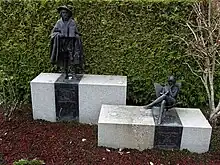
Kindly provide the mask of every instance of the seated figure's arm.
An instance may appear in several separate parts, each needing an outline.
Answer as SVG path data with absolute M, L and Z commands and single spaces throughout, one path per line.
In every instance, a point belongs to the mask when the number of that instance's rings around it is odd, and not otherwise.
M 170 89 L 167 85 L 163 87 L 160 93 L 161 95 L 165 94 L 166 96 L 170 91 Z
M 160 95 L 163 95 L 164 93 L 164 88 L 165 87 L 161 88 L 160 93 Z
M 167 94 L 167 91 L 165 87 L 163 87 L 160 92 L 160 95 Z
M 170 96 L 174 98 L 176 98 L 179 91 L 179 89 L 176 85 L 175 88 L 174 86 L 172 91 L 170 91 Z

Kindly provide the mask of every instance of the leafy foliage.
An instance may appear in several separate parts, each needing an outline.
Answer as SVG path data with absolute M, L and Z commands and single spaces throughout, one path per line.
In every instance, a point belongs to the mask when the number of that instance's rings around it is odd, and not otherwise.
M 21 159 L 21 160 L 14 162 L 13 165 L 44 165 L 45 163 L 43 161 L 39 160 L 29 160 Z
M 0 22 L 1 26 L 0 37 L 0 69 L 7 75 L 11 77 L 11 83 L 17 85 L 12 85 L 16 94 L 16 99 L 30 101 L 30 87 L 29 82 L 41 72 L 53 72 L 54 68 L 49 64 L 49 36 L 52 28 L 60 16 L 56 13 L 56 9 L 59 5 L 66 4 L 74 5 L 74 17 L 77 23 L 79 30 L 82 34 L 86 64 L 85 68 L 87 73 L 94 74 L 109 74 L 124 75 L 128 76 L 128 103 L 137 104 L 145 104 L 151 100 L 154 95 L 153 82 L 157 82 L 161 83 L 165 82 L 168 75 L 173 74 L 182 82 L 183 86 L 181 89 L 181 98 L 183 102 L 183 106 L 198 106 L 205 103 L 205 93 L 203 87 L 183 63 L 186 60 L 184 56 L 186 48 L 182 41 L 174 36 L 184 36 L 188 34 L 188 29 L 183 25 L 191 9 L 189 2 L 181 2 L 175 1 L 165 2 L 131 1 L 121 1 L 117 0 L 111 1 L 86 0 L 60 1 L 48 1 L 44 0 L 40 1 L 28 1 L 13 0 L 9 1 L 0 1 Z

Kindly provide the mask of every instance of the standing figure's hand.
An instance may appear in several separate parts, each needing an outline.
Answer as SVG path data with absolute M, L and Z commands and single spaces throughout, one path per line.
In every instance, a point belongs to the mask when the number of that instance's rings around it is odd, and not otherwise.
M 57 34 L 60 36 L 58 37 L 63 37 L 65 36 L 61 33 Z

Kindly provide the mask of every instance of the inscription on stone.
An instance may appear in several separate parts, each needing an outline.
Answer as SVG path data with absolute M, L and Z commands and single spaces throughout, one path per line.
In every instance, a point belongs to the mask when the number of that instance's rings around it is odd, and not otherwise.
M 155 148 L 169 149 L 179 149 L 180 147 L 181 140 L 182 134 L 182 127 L 174 127 L 160 126 L 156 126 L 155 131 L 155 139 L 154 144 Z
M 181 121 L 180 120 L 178 114 L 177 114 L 175 109 L 170 109 L 170 110 L 166 112 L 166 116 L 163 119 L 161 124 L 156 124 L 155 131 L 154 147 L 156 148 L 167 149 L 179 149 L 180 147 L 182 135 L 182 130 L 183 130 Z M 153 115 L 155 123 L 157 123 L 158 118 L 158 114 L 157 112 L 153 112 Z M 158 110 L 154 108 L 153 110 Z
M 69 80 L 65 80 L 63 75 L 57 81 L 55 84 L 56 111 L 56 117 L 58 121 L 61 120 L 69 121 L 70 120 L 78 120 L 79 114 L 78 92 L 78 84 L 80 80 L 81 79 Z
M 58 92 L 58 99 L 59 97 L 58 101 L 61 102 L 74 102 L 72 101 L 76 100 L 76 91 L 75 90 L 66 88 L 67 89 L 63 88 L 65 89 L 60 89 Z

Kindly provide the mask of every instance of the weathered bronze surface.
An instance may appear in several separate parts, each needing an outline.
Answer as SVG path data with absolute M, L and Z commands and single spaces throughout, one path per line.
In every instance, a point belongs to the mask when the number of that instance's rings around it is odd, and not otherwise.
M 150 108 L 154 107 L 152 106 L 159 105 L 160 107 L 160 113 L 158 121 L 158 124 L 161 124 L 162 120 L 164 116 L 164 111 L 169 109 L 176 105 L 176 99 L 180 89 L 181 85 L 180 83 L 176 83 L 174 76 L 169 76 L 168 81 L 168 83 L 163 87 L 159 84 L 158 83 L 154 83 L 157 99 L 155 100 L 151 103 L 143 107 L 147 109 Z
M 72 16 L 71 6 L 59 6 L 57 10 L 59 13 L 61 18 L 57 21 L 52 31 L 51 36 L 51 48 L 50 52 L 51 56 L 51 60 L 50 58 L 52 64 L 57 65 L 58 69 L 63 68 L 65 72 L 65 79 L 69 79 L 69 72 L 73 73 L 72 74 L 72 78 L 76 78 L 76 74 L 85 72 L 84 71 L 84 58 L 82 44 L 79 31 L 78 30 L 75 22 Z

